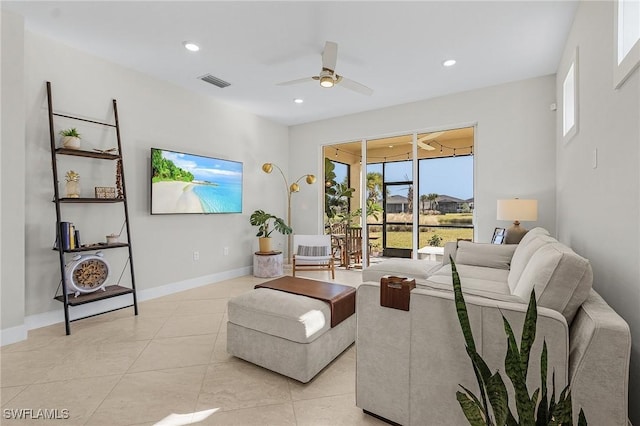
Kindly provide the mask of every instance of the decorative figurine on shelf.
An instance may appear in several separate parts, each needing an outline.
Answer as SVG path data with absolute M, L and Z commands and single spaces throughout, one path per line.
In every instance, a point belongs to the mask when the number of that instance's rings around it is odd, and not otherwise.
M 81 143 L 81 136 L 78 132 L 76 128 L 71 128 L 60 131 L 60 135 L 62 136 L 62 144 L 63 148 L 72 149 L 80 149 Z
M 123 188 L 122 175 L 122 160 L 118 158 L 116 169 L 116 180 L 117 198 L 121 199 L 124 198 Z
M 74 171 L 70 170 L 65 174 L 66 182 L 66 197 L 71 198 L 80 198 L 80 183 L 79 181 L 80 175 Z

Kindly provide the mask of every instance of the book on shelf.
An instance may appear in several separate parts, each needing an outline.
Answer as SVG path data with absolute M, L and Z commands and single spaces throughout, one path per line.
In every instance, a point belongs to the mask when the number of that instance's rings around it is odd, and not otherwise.
M 76 249 L 80 247 L 80 234 L 79 230 L 75 229 L 74 223 L 68 222 L 60 222 L 60 228 L 54 244 L 54 248 L 58 248 L 58 239 L 60 238 L 62 243 L 62 247 L 61 247 L 63 251 Z

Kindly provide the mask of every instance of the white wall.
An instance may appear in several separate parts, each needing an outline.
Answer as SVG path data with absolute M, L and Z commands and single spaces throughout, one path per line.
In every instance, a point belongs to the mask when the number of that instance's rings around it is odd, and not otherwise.
M 559 99 L 565 74 L 574 51 L 578 46 L 579 110 L 579 127 L 577 135 L 565 145 L 562 141 L 562 127 L 559 121 L 557 131 L 557 225 L 559 238 L 591 261 L 594 273 L 594 287 L 605 299 L 630 325 L 633 341 L 630 381 L 630 419 L 635 425 L 640 423 L 640 342 L 640 77 L 637 69 L 619 90 L 613 90 L 614 29 L 614 2 L 580 2 L 557 75 L 557 86 Z M 598 155 L 598 168 L 592 168 L 592 155 L 596 148 Z
M 0 247 L 0 325 L 5 331 L 2 335 L 2 342 L 26 338 L 26 331 L 21 328 L 24 311 L 24 285 L 25 279 L 24 258 L 25 236 L 24 238 L 25 188 L 24 176 L 25 164 L 24 87 L 24 58 L 23 53 L 24 39 L 23 34 L 24 22 L 21 16 L 3 10 L 2 15 L 2 33 L 1 90 L 2 94 L 1 113 L 1 131 L 0 160 L 1 164 L 0 229 L 1 238 Z
M 320 145 L 378 137 L 390 134 L 403 134 L 415 130 L 438 130 L 478 123 L 474 150 L 475 178 L 476 241 L 489 242 L 495 227 L 509 227 L 509 223 L 496 221 L 496 200 L 503 198 L 533 198 L 539 201 L 538 221 L 522 224 L 528 228 L 542 226 L 555 233 L 555 129 L 556 113 L 550 110 L 550 104 L 555 102 L 555 76 L 546 76 L 448 96 L 291 127 L 289 134 L 290 140 L 291 176 L 310 172 L 322 176 Z M 318 232 L 322 226 L 322 200 L 320 187 L 315 191 L 302 191 L 297 195 L 293 225 L 299 232 Z
M 52 299 L 60 278 L 57 254 L 51 250 L 55 235 L 55 207 L 51 201 L 53 194 L 45 81 L 52 81 L 54 110 L 113 123 L 112 99 L 117 99 L 122 139 L 137 287 L 144 293 L 168 285 L 238 271 L 248 274 L 257 242 L 248 220 L 250 213 L 259 207 L 283 217 L 286 212 L 285 194 L 280 185 L 264 185 L 265 176 L 260 167 L 264 161 L 275 161 L 287 172 L 287 128 L 241 110 L 81 52 L 26 30 L 24 34 L 25 84 L 23 103 L 26 108 L 26 117 L 18 121 L 26 124 L 26 139 L 6 140 L 3 133 L 2 149 L 24 146 L 26 150 L 26 164 L 10 183 L 20 190 L 20 181 L 26 181 L 26 201 L 18 206 L 23 217 L 26 233 L 26 266 L 25 303 L 21 303 L 27 319 L 52 311 L 61 312 L 62 305 Z M 244 162 L 243 214 L 149 216 L 150 146 Z M 121 204 L 104 206 L 88 205 L 63 205 L 63 217 L 77 224 L 84 242 L 104 241 L 106 234 L 119 231 L 124 219 Z M 64 173 L 71 169 L 79 171 L 83 195 L 92 195 L 94 186 L 115 186 L 115 162 L 58 156 L 60 190 L 64 192 Z M 55 131 L 74 126 L 85 135 L 83 142 L 86 149 L 116 146 L 115 131 L 58 118 L 55 123 Z M 117 249 L 104 252 L 112 265 L 116 279 L 122 268 L 126 250 Z M 6 320 L 8 324 L 21 323 L 24 319 L 17 313 Z M 200 251 L 200 261 L 193 261 L 193 251 Z M 3 66 L 13 58 L 3 53 Z M 229 256 L 223 256 L 223 247 L 229 247 Z M 284 237 L 275 242 L 284 247 Z M 123 283 L 129 282 L 127 269 Z M 7 286 L 3 277 L 3 293 Z

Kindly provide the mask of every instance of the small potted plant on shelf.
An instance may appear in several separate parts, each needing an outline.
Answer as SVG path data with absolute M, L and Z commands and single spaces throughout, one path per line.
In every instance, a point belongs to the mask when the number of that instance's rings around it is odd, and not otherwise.
M 287 225 L 284 220 L 262 210 L 255 210 L 250 217 L 250 223 L 254 226 L 258 226 L 258 232 L 256 235 L 259 239 L 259 251 L 263 253 L 267 253 L 272 251 L 271 246 L 271 233 L 275 230 L 279 231 L 282 235 L 287 235 L 293 232 L 292 228 Z M 273 228 L 270 230 L 270 223 L 273 219 Z
M 76 128 L 63 129 L 65 130 L 60 131 L 60 135 L 62 135 L 62 147 L 70 149 L 80 149 L 81 143 L 81 136 Z

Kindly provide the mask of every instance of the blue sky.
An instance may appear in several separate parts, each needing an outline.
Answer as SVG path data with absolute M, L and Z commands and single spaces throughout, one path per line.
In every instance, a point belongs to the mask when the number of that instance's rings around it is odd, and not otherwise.
M 162 151 L 163 158 L 170 160 L 178 167 L 187 171 L 191 172 L 196 180 L 212 182 L 218 182 L 223 181 L 229 183 L 236 183 L 241 184 L 242 180 L 242 163 L 181 153 L 166 151 Z
M 436 193 L 440 195 L 447 195 L 463 199 L 473 198 L 473 156 L 459 156 L 424 160 L 419 161 L 419 195 L 431 193 Z M 412 161 L 402 161 L 400 162 L 387 162 L 385 177 L 386 182 L 412 180 Z M 337 166 L 335 170 L 337 176 L 336 181 L 341 182 L 345 175 L 346 167 Z M 382 164 L 368 164 L 368 171 L 382 171 Z M 407 187 L 403 185 L 399 191 L 391 191 L 391 195 L 407 195 Z M 356 181 L 352 176 L 352 182 Z

